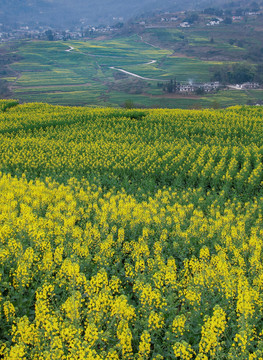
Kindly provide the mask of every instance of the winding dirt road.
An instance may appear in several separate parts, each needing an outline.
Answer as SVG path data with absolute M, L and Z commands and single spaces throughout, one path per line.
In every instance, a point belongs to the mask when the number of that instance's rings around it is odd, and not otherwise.
M 160 81 L 160 79 L 156 79 L 144 77 L 134 73 L 124 70 L 125 69 L 116 68 L 113 66 L 111 66 L 110 69 L 124 73 L 130 76 L 132 76 L 143 80 L 152 81 Z M 157 62 L 157 60 L 152 60 L 146 63 L 143 63 L 143 65 L 150 65 Z M 80 53 L 88 56 L 97 57 L 97 56 L 100 57 L 100 55 L 96 55 L 80 52 Z M 71 46 L 68 47 L 70 48 L 64 51 L 69 52 L 70 52 L 73 50 L 75 50 L 75 48 Z M 107 57 L 105 55 L 101 57 Z M 164 81 L 169 81 L 167 80 L 161 80 Z
M 137 74 L 126 71 L 126 70 L 113 67 L 110 67 L 110 69 L 125 73 L 125 74 L 138 78 L 149 81 L 161 81 L 158 79 L 149 78 L 138 75 Z
M 74 47 L 70 46 L 69 45 L 69 49 L 64 50 L 67 52 L 71 52 L 70 51 L 74 50 Z

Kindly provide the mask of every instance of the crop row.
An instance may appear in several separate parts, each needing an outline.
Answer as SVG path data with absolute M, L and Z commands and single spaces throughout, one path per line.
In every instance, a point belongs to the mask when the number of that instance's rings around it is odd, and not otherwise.
M 132 185 L 134 189 L 143 186 L 151 191 L 162 186 L 197 187 L 219 191 L 223 189 L 244 196 L 253 196 L 262 189 L 263 171 L 262 111 L 255 109 L 248 110 L 232 109 L 218 112 L 214 111 L 147 111 L 135 110 L 87 109 L 51 107 L 47 105 L 27 105 L 12 109 L 7 113 L 3 114 L 0 123 L 0 170 L 15 175 L 27 174 L 28 179 L 39 177 L 43 179 L 47 176 L 64 182 L 71 177 L 84 178 L 92 180 L 96 177 L 102 185 L 110 186 L 128 187 Z

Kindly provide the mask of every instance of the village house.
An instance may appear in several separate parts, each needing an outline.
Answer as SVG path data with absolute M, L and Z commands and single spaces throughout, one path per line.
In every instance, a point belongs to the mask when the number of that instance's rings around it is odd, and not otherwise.
M 187 22 L 183 22 L 182 24 L 181 22 L 179 26 L 185 28 L 189 28 L 190 26 L 191 25 Z
M 193 84 L 187 83 L 189 84 L 180 84 L 179 87 L 179 92 L 184 93 L 191 93 L 195 91 L 196 89 L 196 88 Z
M 191 93 L 195 92 L 199 89 L 203 90 L 204 92 L 209 93 L 216 91 L 220 86 L 220 83 L 218 82 L 211 82 L 207 83 L 195 83 L 179 84 L 178 89 L 179 92 L 184 93 Z
M 220 18 L 215 17 L 217 18 L 213 18 L 205 25 L 209 26 L 213 26 L 218 25 L 222 22 L 224 21 L 222 20 L 224 19 Z
M 246 90 L 255 89 L 259 89 L 260 87 L 259 83 L 253 82 L 245 82 L 247 83 L 232 85 L 228 85 L 226 86 L 230 89 L 239 90 Z
M 211 21 L 205 25 L 209 26 L 213 26 L 218 25 L 221 23 L 218 21 Z
M 243 17 L 241 16 L 232 16 L 232 20 L 235 22 L 237 22 L 243 20 Z
M 259 88 L 259 83 L 251 82 L 247 82 L 240 85 L 236 85 L 240 87 L 240 89 L 244 90 L 251 89 L 255 89 Z
M 220 86 L 220 84 L 217 80 L 217 82 L 213 82 L 205 83 L 201 85 L 201 88 L 203 88 L 205 92 L 213 92 L 217 90 Z

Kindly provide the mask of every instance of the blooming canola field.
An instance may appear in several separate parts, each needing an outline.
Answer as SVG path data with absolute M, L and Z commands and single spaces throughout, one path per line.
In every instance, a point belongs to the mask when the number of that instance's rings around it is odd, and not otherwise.
M 106 360 L 128 359 L 153 360 L 263 359 L 263 224 L 262 220 L 263 200 L 263 111 L 261 107 L 233 107 L 222 110 L 160 110 L 62 107 L 36 103 L 19 105 L 15 102 L 1 101 L 0 109 L 0 358 L 11 360 L 83 359 Z

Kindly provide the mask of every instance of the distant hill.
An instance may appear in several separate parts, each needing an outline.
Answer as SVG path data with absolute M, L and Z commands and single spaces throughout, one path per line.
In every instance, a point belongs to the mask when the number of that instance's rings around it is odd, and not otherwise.
M 70 25 L 78 22 L 80 18 L 85 18 L 91 25 L 108 24 L 113 23 L 115 17 L 115 22 L 120 18 L 127 20 L 132 17 L 150 11 L 176 10 L 177 11 L 191 9 L 199 9 L 208 6 L 215 6 L 225 1 L 219 0 L 163 0 L 134 0 L 132 1 L 122 0 L 42 0 L 1 0 L 0 13 L 0 23 L 7 24 L 22 23 L 29 22 L 27 23 L 37 22 L 44 25 Z

